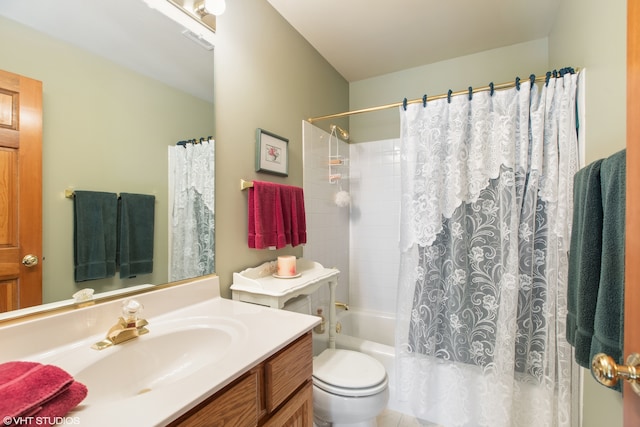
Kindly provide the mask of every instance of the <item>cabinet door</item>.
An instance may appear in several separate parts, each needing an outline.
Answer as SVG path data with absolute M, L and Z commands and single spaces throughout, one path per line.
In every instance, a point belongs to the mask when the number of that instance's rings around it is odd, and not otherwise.
M 313 427 L 313 407 L 312 382 L 308 381 L 306 385 L 297 393 L 277 412 L 267 421 L 263 427 Z
M 243 378 L 214 396 L 211 400 L 205 402 L 175 422 L 170 425 L 174 427 L 199 427 L 203 426 L 220 427 L 255 427 L 258 422 L 258 407 L 257 403 L 258 389 L 258 370 L 253 370 Z

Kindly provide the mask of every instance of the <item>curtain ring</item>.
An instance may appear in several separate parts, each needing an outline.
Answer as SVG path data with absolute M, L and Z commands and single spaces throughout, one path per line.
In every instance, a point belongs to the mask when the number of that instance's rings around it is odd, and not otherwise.
M 492 82 L 491 81 L 489 85 L 490 89 L 490 96 L 493 96 L 494 94 L 494 83 Z
M 473 90 L 471 86 L 469 86 L 468 89 L 468 97 L 469 101 L 471 101 L 473 97 Z
M 545 81 L 545 86 L 549 86 L 548 85 L 552 74 L 551 71 L 547 71 Z
M 427 103 L 427 94 L 424 94 L 422 99 L 423 101 L 423 107 L 426 107 Z
M 519 91 L 520 89 L 520 77 L 516 77 L 515 84 L 517 90 Z
M 408 104 L 407 98 L 404 98 L 403 103 L 403 108 L 405 112 L 407 108 L 407 102 Z
M 535 83 L 536 78 L 535 74 L 531 74 L 530 77 L 531 88 L 532 87 L 533 87 Z
M 447 97 L 448 103 L 451 103 L 452 90 L 450 88 L 448 91 Z

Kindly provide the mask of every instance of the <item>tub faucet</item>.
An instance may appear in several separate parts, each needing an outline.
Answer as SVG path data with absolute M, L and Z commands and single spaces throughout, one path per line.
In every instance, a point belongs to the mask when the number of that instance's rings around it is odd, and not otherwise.
M 349 310 L 349 308 L 348 304 L 341 302 L 335 302 L 335 306 L 339 308 L 342 308 L 347 311 Z
M 92 345 L 93 349 L 99 350 L 122 343 L 149 332 L 146 326 L 149 323 L 144 319 L 138 317 L 144 307 L 136 300 L 131 299 L 123 301 L 122 308 L 122 316 L 118 319 L 117 323 L 110 328 L 105 339 Z

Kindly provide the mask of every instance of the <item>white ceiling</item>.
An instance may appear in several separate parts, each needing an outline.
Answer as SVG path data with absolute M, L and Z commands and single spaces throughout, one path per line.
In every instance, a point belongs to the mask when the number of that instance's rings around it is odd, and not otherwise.
M 213 101 L 213 77 L 214 54 L 182 35 L 184 28 L 155 10 L 151 9 L 142 0 L 0 0 L 0 15 L 28 26 L 55 38 L 84 49 L 206 100 Z
M 355 81 L 478 52 L 542 38 L 548 35 L 553 25 L 559 4 L 558 0 L 333 0 L 312 1 L 307 0 L 267 0 L 349 83 Z
M 267 0 L 345 79 L 351 82 L 473 53 L 545 37 L 552 28 L 558 6 L 558 0 L 375 0 Z M 208 100 L 213 99 L 213 52 L 204 49 L 182 35 L 182 27 L 146 6 L 143 1 L 121 0 L 0 0 L 0 14 L 115 61 Z

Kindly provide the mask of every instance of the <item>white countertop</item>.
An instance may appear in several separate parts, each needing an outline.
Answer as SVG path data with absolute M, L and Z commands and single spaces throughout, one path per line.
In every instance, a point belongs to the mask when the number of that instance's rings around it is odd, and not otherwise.
M 186 412 L 237 378 L 247 370 L 263 361 L 308 331 L 319 322 L 320 318 L 226 299 L 220 297 L 218 277 L 211 276 L 193 283 L 155 291 L 134 297 L 144 304 L 149 316 L 142 315 L 149 321 L 149 333 L 126 343 L 99 351 L 89 348 L 92 344 L 103 339 L 108 327 L 118 318 L 120 301 L 105 303 L 41 319 L 0 327 L 0 343 L 11 342 L 10 351 L 0 353 L 0 363 L 12 360 L 27 360 L 56 365 L 74 375 L 110 351 L 118 351 L 118 346 L 134 346 L 140 341 L 153 338 L 155 324 L 158 331 L 163 324 L 180 322 L 181 319 L 202 316 L 210 319 L 233 320 L 242 330 L 241 338 L 231 345 L 232 350 L 213 363 L 206 366 L 174 383 L 157 388 L 150 392 L 108 402 L 89 403 L 92 390 L 101 386 L 84 382 L 90 392 L 86 400 L 67 415 L 80 425 L 89 427 L 112 426 L 163 426 Z

